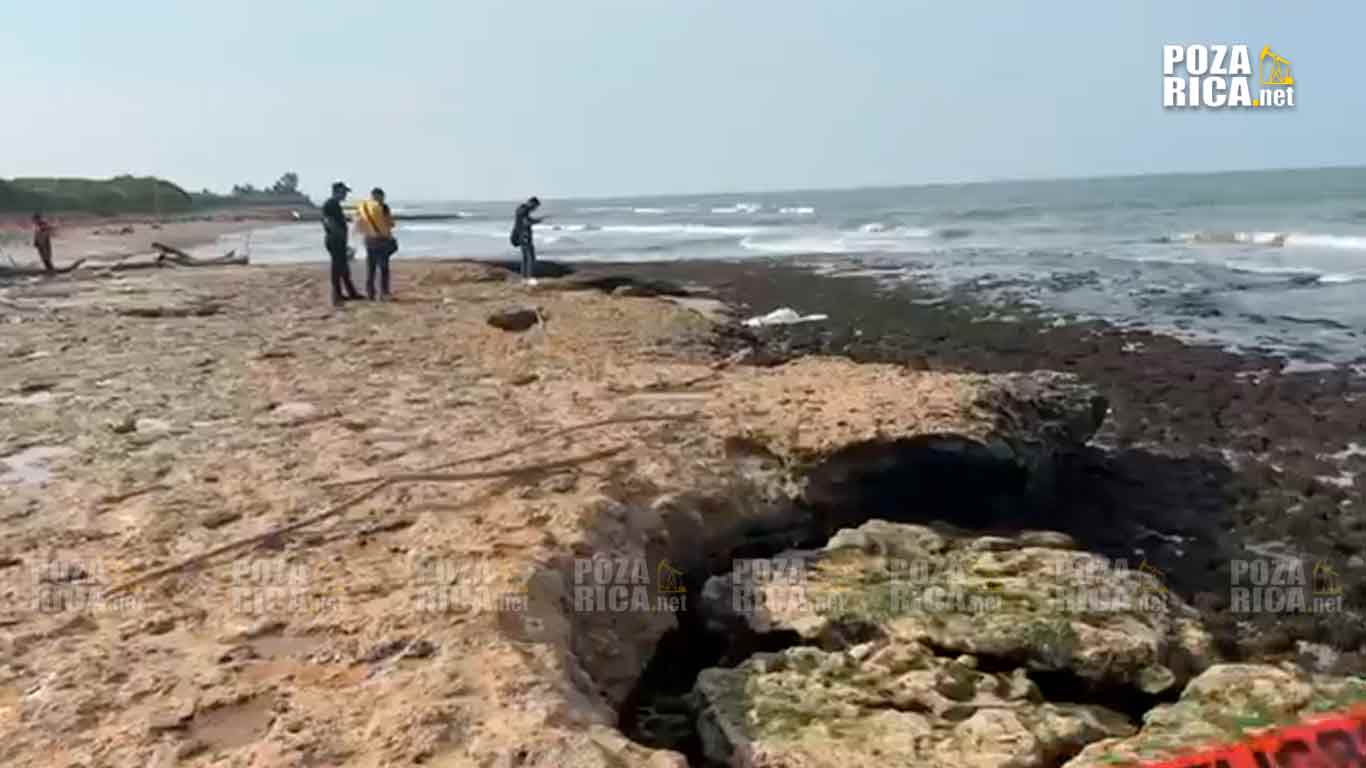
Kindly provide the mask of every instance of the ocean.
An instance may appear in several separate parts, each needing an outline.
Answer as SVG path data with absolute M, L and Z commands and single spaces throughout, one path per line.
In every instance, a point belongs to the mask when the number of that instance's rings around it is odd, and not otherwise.
M 1028 307 L 1062 322 L 1098 318 L 1240 349 L 1269 349 L 1300 361 L 1366 361 L 1366 167 L 942 185 L 894 188 L 598 199 L 545 200 L 541 212 L 549 218 L 536 231 L 541 259 L 570 262 L 792 259 L 828 273 L 873 275 L 889 284 L 912 282 L 944 295 L 967 296 L 990 304 Z M 449 202 L 396 203 L 399 214 L 460 214 L 460 219 L 401 223 L 399 258 L 454 257 L 509 260 L 517 256 L 507 241 L 514 203 Z M 247 247 L 255 263 L 322 260 L 320 225 L 312 221 L 259 230 L 211 247 Z

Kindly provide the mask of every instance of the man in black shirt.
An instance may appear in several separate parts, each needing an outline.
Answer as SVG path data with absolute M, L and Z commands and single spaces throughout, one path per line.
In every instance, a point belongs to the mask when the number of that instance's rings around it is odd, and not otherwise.
M 528 284 L 535 285 L 534 271 L 535 267 L 535 253 L 532 226 L 541 222 L 542 218 L 536 218 L 531 215 L 540 205 L 539 199 L 535 195 L 516 208 L 512 238 L 513 244 L 521 249 L 522 257 L 522 276 Z
M 342 181 L 333 183 L 331 197 L 322 205 L 322 220 L 325 236 L 325 246 L 331 259 L 331 284 L 333 306 L 340 306 L 344 300 L 359 300 L 361 296 L 352 283 L 349 266 L 350 253 L 347 242 L 348 234 L 348 226 L 341 204 L 350 190 Z

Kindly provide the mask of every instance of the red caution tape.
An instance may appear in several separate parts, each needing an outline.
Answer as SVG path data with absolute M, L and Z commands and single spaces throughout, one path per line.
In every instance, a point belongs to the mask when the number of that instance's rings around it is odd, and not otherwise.
M 1237 744 L 1218 747 L 1163 761 L 1143 764 L 1145 768 L 1366 768 L 1366 706 L 1345 712 L 1328 715 L 1302 724 L 1270 730 Z

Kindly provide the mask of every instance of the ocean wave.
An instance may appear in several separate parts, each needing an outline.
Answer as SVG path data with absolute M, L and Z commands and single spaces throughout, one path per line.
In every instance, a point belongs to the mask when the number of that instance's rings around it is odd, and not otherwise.
M 650 215 L 658 215 L 668 213 L 668 210 L 663 208 L 645 207 L 637 207 L 630 210 L 635 214 Z
M 555 231 L 572 232 L 593 231 L 600 229 L 597 226 L 588 224 L 554 224 L 543 227 Z
M 628 234 L 731 236 L 740 237 L 757 234 L 764 231 L 764 227 L 750 226 L 718 226 L 702 224 L 669 224 L 643 225 L 606 225 L 600 228 L 604 232 Z
M 753 214 L 762 210 L 762 204 L 756 203 L 741 202 L 731 206 L 717 207 L 712 208 L 710 213 L 717 214 Z
M 819 254 L 838 254 L 849 253 L 850 249 L 844 238 L 834 237 L 809 236 L 769 240 L 756 240 L 748 236 L 739 243 L 743 249 L 760 253 L 780 255 Z
M 1303 276 L 1317 278 L 1321 276 L 1322 272 L 1313 268 L 1305 267 L 1260 264 L 1234 261 L 1225 261 L 1224 266 L 1232 271 L 1251 274 L 1270 275 Z
M 1191 244 L 1231 244 L 1260 245 L 1274 247 L 1296 247 L 1366 251 L 1366 236 L 1351 236 L 1310 233 L 1255 231 L 1238 231 L 1234 232 L 1203 232 L 1181 233 L 1172 238 L 1158 238 L 1155 242 L 1164 243 L 1177 242 Z
M 935 233 L 939 237 L 946 240 L 966 238 L 972 234 L 973 230 L 966 228 L 944 228 L 939 230 Z
M 787 215 L 813 215 L 815 211 L 814 207 L 804 206 L 794 206 L 792 207 L 783 207 L 779 209 L 779 213 Z
M 952 212 L 953 217 L 968 220 L 993 221 L 1006 219 L 1022 215 L 1034 214 L 1040 207 L 1032 204 L 1020 204 L 997 207 L 985 207 L 971 208 Z
M 1366 272 L 1360 272 L 1358 273 L 1331 273 L 1320 275 L 1316 281 L 1321 284 L 1344 284 L 1360 282 L 1366 282 Z
M 891 253 L 923 252 L 932 242 L 935 232 L 931 230 L 912 227 L 896 227 L 891 229 L 881 230 L 862 229 L 857 232 L 813 232 L 785 237 L 760 238 L 746 237 L 739 245 L 746 250 L 772 254 L 841 254 L 886 252 Z
M 888 235 L 906 238 L 926 238 L 933 237 L 936 233 L 933 229 L 918 227 L 913 227 L 896 224 L 890 224 L 882 222 L 871 222 L 858 227 L 858 232 L 865 235 L 869 234 Z

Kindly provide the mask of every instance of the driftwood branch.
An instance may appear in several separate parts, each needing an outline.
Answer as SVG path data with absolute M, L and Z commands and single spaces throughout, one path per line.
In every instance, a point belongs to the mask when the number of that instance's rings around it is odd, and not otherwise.
M 590 462 L 613 456 L 625 450 L 629 446 L 622 445 L 604 450 L 552 462 L 537 462 L 505 469 L 457 474 L 442 474 L 420 473 L 396 475 L 379 479 L 372 486 L 313 516 L 251 536 L 235 540 L 113 586 L 106 590 L 105 596 L 113 596 L 164 576 L 183 571 L 222 554 L 250 547 L 337 516 L 393 485 L 412 482 L 457 482 L 532 474 Z
M 610 418 L 576 424 L 562 428 L 510 447 L 424 467 L 413 471 L 417 474 L 433 473 L 452 468 L 460 465 L 488 461 L 541 445 L 547 441 L 577 432 L 610 425 L 648 422 L 691 421 L 699 418 L 697 414 L 685 414 L 683 415 L 652 415 Z M 335 488 L 366 484 L 383 479 L 387 476 L 380 474 L 351 480 L 337 481 L 325 484 L 324 488 Z
M 18 277 L 41 276 L 55 274 L 66 274 L 80 267 L 87 260 L 79 259 L 66 266 L 56 268 L 50 273 L 40 266 L 36 267 L 14 266 L 0 266 L 0 277 Z
M 189 267 L 248 265 L 249 259 L 245 256 L 238 256 L 234 250 L 220 257 L 202 259 L 193 257 L 182 251 L 155 242 L 153 246 L 159 253 L 154 261 L 121 261 L 108 265 L 109 271 L 123 271 L 164 267 L 168 266 Z

